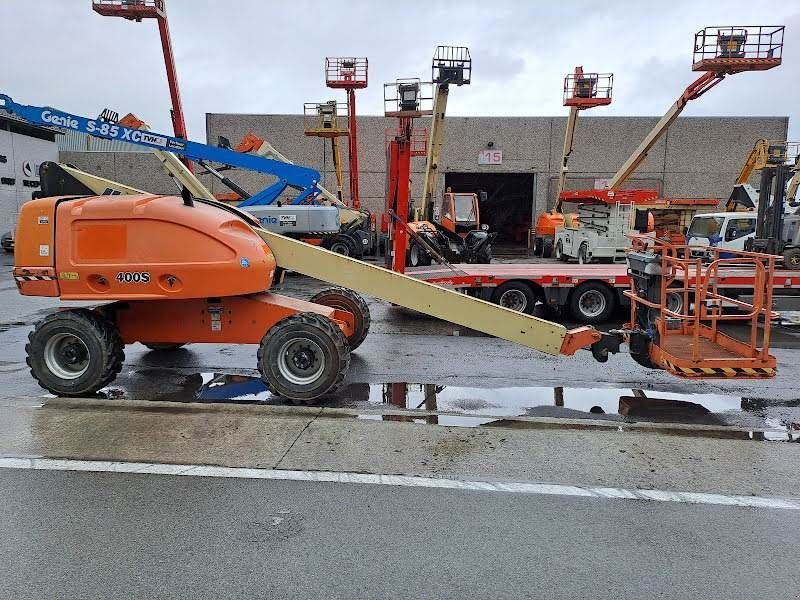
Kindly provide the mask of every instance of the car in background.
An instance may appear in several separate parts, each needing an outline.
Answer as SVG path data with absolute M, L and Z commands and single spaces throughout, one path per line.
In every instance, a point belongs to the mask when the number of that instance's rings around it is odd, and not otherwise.
M 12 230 L 3 234 L 0 238 L 0 246 L 2 246 L 3 251 L 10 254 L 14 252 L 14 236 Z

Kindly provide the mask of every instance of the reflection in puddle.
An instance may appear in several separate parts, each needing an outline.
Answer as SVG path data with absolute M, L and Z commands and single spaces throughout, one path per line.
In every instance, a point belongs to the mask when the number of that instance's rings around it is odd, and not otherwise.
M 315 401 L 315 406 L 364 410 L 357 418 L 471 427 L 489 424 L 505 425 L 507 418 L 536 417 L 562 419 L 616 421 L 622 423 L 646 422 L 718 426 L 777 430 L 766 434 L 767 438 L 790 440 L 800 437 L 797 418 L 790 408 L 800 406 L 800 401 L 776 401 L 715 394 L 688 394 L 632 389 L 541 387 L 478 388 L 400 383 L 375 384 L 355 383 L 343 387 L 336 395 Z M 293 403 L 272 394 L 261 378 L 238 374 L 205 372 L 186 375 L 170 369 L 149 369 L 135 373 L 150 380 L 155 375 L 159 383 L 156 389 L 123 392 L 118 389 L 105 390 L 107 397 L 119 397 L 120 393 L 132 399 L 144 399 L 165 401 L 280 405 Z M 392 408 L 403 409 L 404 414 L 374 414 L 369 411 L 380 409 L 390 412 Z M 408 415 L 407 410 L 420 410 L 420 415 Z

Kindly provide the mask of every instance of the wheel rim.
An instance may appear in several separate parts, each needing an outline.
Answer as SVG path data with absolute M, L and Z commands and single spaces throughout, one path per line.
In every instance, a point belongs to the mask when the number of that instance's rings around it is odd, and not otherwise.
M 563 249 L 561 243 L 557 244 L 555 251 L 556 257 L 557 258 L 561 258 L 563 253 Z
M 89 350 L 85 343 L 76 335 L 69 333 L 61 333 L 53 336 L 47 340 L 44 350 L 44 357 L 46 366 L 56 377 L 66 380 L 73 380 L 79 378 L 87 371 L 89 364 Z
M 308 385 L 320 378 L 324 370 L 324 354 L 320 344 L 308 338 L 294 338 L 284 343 L 278 355 L 278 369 L 283 378 L 295 385 Z
M 418 266 L 420 261 L 420 254 L 419 247 L 415 244 L 411 246 L 410 253 L 410 262 L 412 266 Z
M 583 315 L 592 318 L 597 317 L 605 311 L 607 304 L 605 296 L 597 290 L 589 290 L 580 295 L 578 304 Z
M 666 296 L 666 308 L 670 311 L 678 314 L 682 313 L 683 307 L 683 295 L 679 292 L 668 292 Z
M 524 293 L 520 290 L 512 289 L 513 290 L 508 290 L 502 293 L 499 299 L 498 304 L 503 307 L 522 312 L 527 308 L 528 300 Z
M 331 246 L 331 252 L 338 253 L 345 256 L 350 256 L 350 251 L 349 246 L 345 243 L 340 241 L 336 241 Z
M 800 255 L 796 254 L 792 254 L 789 258 L 789 262 L 792 266 L 796 266 L 800 265 Z

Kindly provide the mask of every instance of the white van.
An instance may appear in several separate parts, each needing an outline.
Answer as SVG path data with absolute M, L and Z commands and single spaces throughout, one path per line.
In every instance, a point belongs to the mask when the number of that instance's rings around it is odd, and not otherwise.
M 707 213 L 694 216 L 686 234 L 687 244 L 691 246 L 711 246 L 739 251 L 744 250 L 745 240 L 755 236 L 757 216 L 756 212 L 719 212 L 717 213 Z M 692 256 L 698 256 L 704 254 L 703 249 L 692 249 Z

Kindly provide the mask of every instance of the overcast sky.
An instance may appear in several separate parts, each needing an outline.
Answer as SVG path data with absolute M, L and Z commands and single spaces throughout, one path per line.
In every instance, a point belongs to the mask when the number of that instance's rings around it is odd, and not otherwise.
M 359 113 L 382 114 L 383 83 L 402 77 L 430 78 L 430 60 L 437 44 L 467 45 L 473 57 L 473 83 L 450 94 L 448 115 L 566 115 L 561 102 L 562 79 L 578 64 L 586 70 L 615 73 L 613 105 L 592 110 L 593 115 L 662 115 L 696 74 L 691 71 L 693 33 L 706 25 L 787 24 L 783 66 L 770 71 L 736 74 L 685 109 L 684 115 L 790 115 L 790 139 L 800 139 L 800 1 L 766 2 L 756 0 L 584 1 L 539 2 L 535 0 L 432 0 L 319 2 L 310 0 L 166 0 L 189 138 L 205 139 L 205 112 L 299 113 L 304 102 L 329 100 L 343 93 L 325 88 L 323 72 L 324 56 L 368 56 L 370 86 L 360 94 Z M 54 107 L 92 117 L 105 107 L 138 114 L 157 131 L 170 132 L 169 97 L 156 22 L 105 18 L 91 11 L 91 0 L 0 0 L 0 89 L 19 102 Z

